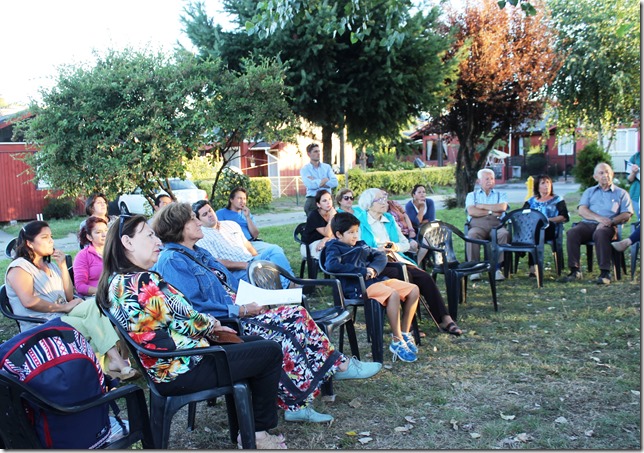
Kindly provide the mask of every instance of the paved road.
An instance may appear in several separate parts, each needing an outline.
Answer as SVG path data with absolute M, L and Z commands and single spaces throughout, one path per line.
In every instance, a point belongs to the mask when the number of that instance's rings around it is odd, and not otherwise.
M 289 211 L 277 213 L 259 214 L 255 216 L 257 227 L 286 225 L 305 222 L 306 220 L 302 206 Z M 497 188 L 504 191 L 508 194 L 508 199 L 512 208 L 519 208 L 525 199 L 527 192 L 526 186 L 523 182 L 518 184 L 503 184 L 497 185 Z M 55 243 L 57 247 L 64 251 L 73 251 L 78 250 L 78 243 L 76 237 L 70 233 L 69 237 L 56 239 Z M 561 181 L 554 183 L 554 192 L 563 196 L 571 192 L 575 192 L 579 190 L 579 184 Z M 0 254 L 4 254 L 5 248 L 12 237 L 0 229 Z M 437 195 L 432 197 L 436 204 L 437 209 L 444 209 L 444 200 L 450 196 L 447 195 Z M 405 203 L 410 199 L 405 199 L 400 202 Z

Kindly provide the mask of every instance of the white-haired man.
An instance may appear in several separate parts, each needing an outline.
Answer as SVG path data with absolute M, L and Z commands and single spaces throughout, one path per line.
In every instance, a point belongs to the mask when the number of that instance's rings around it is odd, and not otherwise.
M 493 228 L 499 226 L 508 208 L 507 193 L 495 190 L 495 175 L 492 169 L 485 168 L 478 171 L 477 176 L 480 187 L 467 194 L 465 205 L 469 227 L 467 236 L 471 238 L 489 240 Z M 467 243 L 466 248 L 469 261 L 480 261 L 480 245 Z M 506 244 L 509 238 L 509 233 L 504 227 L 497 231 L 497 239 L 499 244 Z M 496 281 L 505 279 L 500 269 L 503 263 L 503 253 L 500 253 L 495 276 Z M 472 282 L 480 279 L 480 274 L 474 274 L 469 277 Z

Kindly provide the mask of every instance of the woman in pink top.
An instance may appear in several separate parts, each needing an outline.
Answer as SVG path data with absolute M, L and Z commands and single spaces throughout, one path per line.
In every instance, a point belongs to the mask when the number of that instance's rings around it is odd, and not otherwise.
M 108 227 L 107 220 L 101 217 L 91 216 L 86 221 L 79 233 L 79 238 L 82 249 L 76 256 L 73 264 L 74 280 L 74 284 L 78 293 L 82 296 L 88 296 L 95 295 L 96 291 L 103 267 L 103 251 L 105 244 Z

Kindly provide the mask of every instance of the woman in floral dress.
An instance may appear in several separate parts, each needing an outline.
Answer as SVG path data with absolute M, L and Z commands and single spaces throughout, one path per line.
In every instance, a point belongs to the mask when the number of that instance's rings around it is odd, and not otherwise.
M 375 375 L 380 369 L 382 364 L 371 362 L 363 363 L 354 358 L 350 359 L 334 349 L 328 338 L 319 328 L 304 307 L 287 305 L 272 309 L 254 303 L 238 306 L 234 302 L 239 281 L 206 250 L 194 244 L 204 236 L 200 222 L 188 203 L 173 203 L 164 207 L 156 214 L 153 227 L 157 235 L 164 243 L 164 248 L 154 269 L 162 275 L 164 279 L 183 293 L 197 311 L 219 317 L 240 318 L 244 335 L 255 335 L 278 342 L 282 347 L 283 361 L 278 393 L 278 406 L 285 410 L 285 421 L 328 422 L 334 419 L 331 415 L 318 413 L 312 407 L 313 400 L 320 392 L 320 387 L 324 380 L 333 376 L 337 379 L 366 378 Z

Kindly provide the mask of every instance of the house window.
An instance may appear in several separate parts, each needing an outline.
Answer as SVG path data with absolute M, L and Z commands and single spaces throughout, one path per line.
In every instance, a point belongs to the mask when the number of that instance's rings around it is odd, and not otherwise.
M 569 155 L 573 155 L 574 141 L 573 136 L 568 135 L 564 135 L 559 139 L 558 146 L 558 155 L 562 156 Z
M 626 154 L 631 155 L 638 151 L 637 142 L 637 129 L 633 128 L 627 129 L 616 129 L 614 140 L 611 140 L 610 147 L 607 151 L 612 154 Z M 607 144 L 607 140 L 605 140 L 605 145 Z
M 528 149 L 529 151 L 530 143 L 530 137 L 520 137 L 518 143 L 518 154 L 519 156 L 523 156 L 526 154 L 525 150 Z

